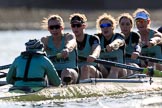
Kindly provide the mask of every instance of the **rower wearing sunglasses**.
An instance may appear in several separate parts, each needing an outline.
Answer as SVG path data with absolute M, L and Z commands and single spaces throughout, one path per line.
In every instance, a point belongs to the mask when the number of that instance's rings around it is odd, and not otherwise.
M 98 78 L 102 76 L 98 68 L 96 63 L 94 63 L 95 59 L 99 57 L 100 51 L 101 50 L 100 46 L 100 42 L 98 37 L 96 36 L 85 33 L 86 23 L 87 19 L 85 15 L 83 14 L 77 13 L 73 13 L 75 14 L 70 15 L 70 20 L 71 28 L 73 32 L 75 35 L 77 43 L 78 53 L 79 56 L 85 57 L 88 59 L 84 60 L 79 59 L 78 64 L 80 70 L 81 76 L 80 75 L 80 80 L 91 78 Z
M 119 62 L 120 63 L 124 63 L 124 52 L 125 42 L 123 34 L 119 33 L 114 33 L 114 28 L 115 30 L 116 23 L 115 18 L 110 15 L 105 13 L 98 17 L 98 18 L 96 22 L 96 27 L 98 31 L 97 35 L 99 36 L 101 44 L 101 49 L 102 49 L 100 54 L 100 58 L 103 59 L 111 61 Z M 107 77 L 110 78 L 118 78 L 126 75 L 126 69 L 124 69 L 116 67 L 105 65 L 101 65 L 100 63 L 100 70 L 105 78 Z
M 142 8 L 138 8 L 133 14 L 136 23 L 135 23 L 139 33 L 140 33 L 141 37 L 141 48 L 142 46 L 141 54 L 145 56 L 153 57 L 155 58 L 162 59 L 162 51 L 160 46 L 158 45 L 161 44 L 162 44 L 162 34 L 155 30 L 151 29 L 150 25 L 151 23 L 150 15 L 146 10 Z M 162 66 L 161 64 L 153 63 L 146 63 L 142 62 L 141 66 L 145 67 L 147 66 L 151 66 L 156 67 L 157 70 L 161 70 L 162 72 Z
M 77 45 L 76 40 L 74 35 L 67 33 L 65 33 L 63 32 L 64 28 L 64 23 L 62 18 L 58 15 L 52 15 L 47 18 L 44 18 L 43 22 L 42 20 L 42 27 L 48 29 L 51 35 L 49 36 L 44 37 L 40 40 L 44 43 L 44 48 L 48 56 L 53 56 L 51 59 L 52 63 L 54 64 L 59 76 L 61 79 L 63 84 L 74 84 L 78 83 L 78 74 L 77 57 Z

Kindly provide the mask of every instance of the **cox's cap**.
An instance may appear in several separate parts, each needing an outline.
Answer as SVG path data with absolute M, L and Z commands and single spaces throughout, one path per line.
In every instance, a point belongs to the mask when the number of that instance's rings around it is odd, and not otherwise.
M 162 25 L 159 29 L 158 27 L 158 30 L 161 34 L 162 32 Z
M 77 23 L 86 23 L 82 20 L 84 19 L 78 16 L 74 16 L 73 18 L 72 16 L 71 23 L 71 24 L 76 22 Z
M 135 17 L 135 19 L 136 19 L 140 18 L 145 20 L 149 19 L 149 15 L 144 12 L 138 12 Z
M 29 40 L 29 41 L 25 43 L 26 49 L 27 50 L 36 50 L 34 49 L 42 50 L 44 45 L 43 44 L 42 42 L 36 39 L 31 39 L 33 40 Z

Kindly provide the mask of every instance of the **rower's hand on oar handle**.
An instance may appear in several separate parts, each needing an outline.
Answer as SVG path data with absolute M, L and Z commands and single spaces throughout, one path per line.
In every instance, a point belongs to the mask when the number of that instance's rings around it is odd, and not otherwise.
M 107 52 L 111 52 L 113 50 L 112 47 L 111 47 L 108 45 L 106 45 L 106 50 Z
M 139 53 L 137 52 L 133 52 L 131 55 L 131 59 L 137 59 L 139 55 Z
M 96 57 L 92 55 L 89 55 L 87 58 L 87 62 L 94 62 L 96 59 Z
M 112 43 L 106 46 L 106 48 L 107 52 L 111 52 L 111 51 L 119 49 L 119 43 Z
M 154 40 L 150 40 L 147 46 L 150 48 L 151 47 L 156 46 L 156 41 Z
M 114 48 L 113 46 L 109 44 L 109 45 L 106 46 L 106 50 L 107 52 L 111 52 L 115 49 Z
M 62 50 L 61 54 L 62 58 L 67 58 L 69 55 L 69 50 L 70 49 L 66 48 Z

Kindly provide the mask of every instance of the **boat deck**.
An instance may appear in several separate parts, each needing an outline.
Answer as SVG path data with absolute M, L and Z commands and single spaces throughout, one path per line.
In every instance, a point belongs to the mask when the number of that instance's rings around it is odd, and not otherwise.
M 53 99 L 51 100 L 69 99 L 90 97 L 105 96 L 110 96 L 118 94 L 129 93 L 134 93 L 145 92 L 143 93 L 153 92 L 157 91 L 157 92 L 162 90 L 162 78 L 153 78 L 153 82 L 150 86 L 149 79 L 150 78 L 145 78 L 144 82 L 127 83 L 130 80 L 132 81 L 133 79 L 129 79 L 125 79 L 127 82 L 122 82 L 121 83 L 122 79 L 98 79 L 98 82 L 93 83 L 86 80 L 87 82 L 85 83 L 69 85 L 61 87 L 48 87 L 41 90 L 37 92 L 33 93 L 25 94 L 27 93 L 12 93 L 8 92 L 8 88 L 12 86 L 11 85 L 7 85 L 3 86 L 0 87 L 0 91 L 2 95 L 0 96 L 0 100 L 4 100 L 24 101 L 33 101 L 48 100 Z M 140 79 L 135 79 L 134 80 L 134 81 L 137 80 L 136 81 Z

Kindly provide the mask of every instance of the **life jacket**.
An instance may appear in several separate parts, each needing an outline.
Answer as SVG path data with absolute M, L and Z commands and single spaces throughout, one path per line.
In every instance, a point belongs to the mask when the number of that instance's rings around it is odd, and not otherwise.
M 45 79 L 44 78 L 40 78 L 34 77 L 36 78 L 28 78 L 28 73 L 30 65 L 30 64 L 32 57 L 37 56 L 43 56 L 41 55 L 46 56 L 46 53 L 41 51 L 24 51 L 26 52 L 22 52 L 21 55 L 23 57 L 26 59 L 27 59 L 25 68 L 24 77 L 16 77 L 14 78 L 16 82 L 17 81 L 22 80 L 26 82 L 33 81 L 45 81 Z

